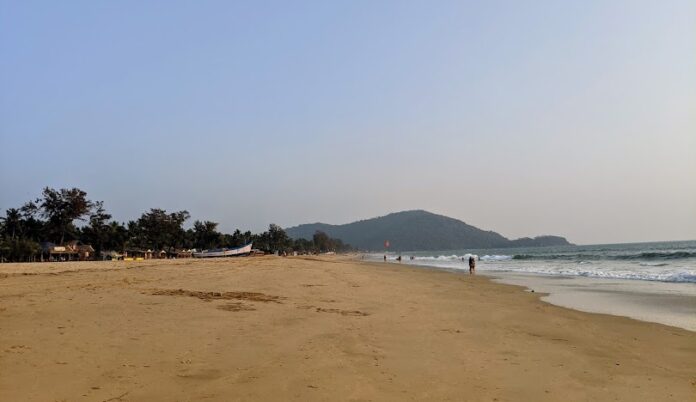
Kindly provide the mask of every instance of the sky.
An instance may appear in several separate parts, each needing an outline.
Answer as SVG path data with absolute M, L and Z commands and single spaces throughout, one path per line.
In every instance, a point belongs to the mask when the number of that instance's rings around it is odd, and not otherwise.
M 581 244 L 696 239 L 696 1 L 672 1 L 404 1 L 0 1 L 0 211 L 39 196 L 43 187 L 80 187 L 121 221 L 133 220 L 151 207 L 189 211 L 194 219 L 217 221 L 223 231 L 265 229 L 271 221 L 285 227 L 308 222 L 344 223 L 403 210 L 420 209 L 447 215 L 508 237 L 557 234 Z

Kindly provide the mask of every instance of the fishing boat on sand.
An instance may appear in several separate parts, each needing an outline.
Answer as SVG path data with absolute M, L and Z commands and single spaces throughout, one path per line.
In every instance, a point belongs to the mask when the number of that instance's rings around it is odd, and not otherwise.
M 236 248 L 221 248 L 215 249 L 203 250 L 199 252 L 193 252 L 193 257 L 198 258 L 226 257 L 246 255 L 250 254 L 252 250 L 252 242 L 243 246 Z

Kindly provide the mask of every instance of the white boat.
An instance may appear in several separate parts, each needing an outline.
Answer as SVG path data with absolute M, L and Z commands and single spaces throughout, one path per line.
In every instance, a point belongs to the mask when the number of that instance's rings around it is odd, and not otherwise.
M 237 248 L 223 248 L 217 249 L 203 250 L 199 252 L 193 252 L 193 257 L 198 258 L 224 257 L 237 256 L 250 254 L 252 250 L 252 243 L 248 244 Z

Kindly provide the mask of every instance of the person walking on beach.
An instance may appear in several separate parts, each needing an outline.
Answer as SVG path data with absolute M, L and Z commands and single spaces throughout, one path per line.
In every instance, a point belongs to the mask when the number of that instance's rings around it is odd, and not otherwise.
M 469 269 L 470 275 L 475 273 L 475 269 L 476 261 L 474 256 L 472 255 L 470 255 L 469 260 Z

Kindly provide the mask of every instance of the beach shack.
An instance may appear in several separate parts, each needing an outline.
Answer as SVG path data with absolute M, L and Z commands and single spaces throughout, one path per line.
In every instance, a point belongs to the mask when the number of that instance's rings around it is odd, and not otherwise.
M 177 258 L 175 259 L 184 258 L 191 258 L 193 257 L 192 252 L 192 250 L 179 249 L 172 249 L 168 254 L 168 258 Z
M 124 255 L 114 250 L 105 250 L 107 251 L 102 251 L 101 255 L 103 260 L 122 260 L 124 257 Z
M 83 261 L 93 259 L 95 250 L 91 245 L 80 244 L 77 240 L 67 242 L 65 245 L 60 245 L 60 246 L 50 242 L 45 242 L 41 244 L 42 249 L 42 253 L 41 257 L 43 261 L 45 259 L 48 261 L 71 261 L 76 260 Z
M 148 249 L 149 250 L 144 250 L 136 248 L 130 248 L 126 249 L 123 255 L 123 259 L 127 261 L 134 260 L 140 260 L 151 259 L 153 254 L 152 250 Z
M 95 252 L 94 248 L 90 245 L 78 244 L 80 245 L 76 245 L 76 249 L 79 260 L 82 261 L 90 260 L 94 258 Z

